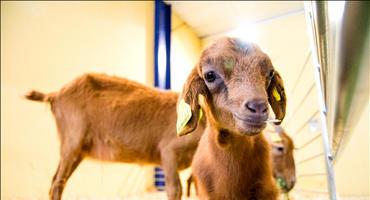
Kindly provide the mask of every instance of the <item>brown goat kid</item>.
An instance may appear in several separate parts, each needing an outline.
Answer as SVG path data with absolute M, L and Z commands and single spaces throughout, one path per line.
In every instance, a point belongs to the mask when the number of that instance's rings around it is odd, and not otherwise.
M 60 200 L 67 180 L 83 159 L 88 156 L 99 160 L 145 164 L 162 165 L 166 178 L 166 190 L 170 200 L 181 200 L 181 185 L 177 171 L 189 167 L 200 137 L 205 128 L 201 125 L 192 137 L 176 137 L 176 105 L 178 98 L 177 93 L 158 90 L 146 87 L 140 84 L 128 80 L 101 74 L 87 74 L 78 78 L 55 93 L 45 94 L 35 91 L 29 92 L 25 97 L 30 100 L 46 102 L 50 103 L 56 121 L 60 143 L 60 159 L 58 167 L 53 179 L 49 194 L 51 200 Z
M 280 126 L 276 126 L 275 131 L 270 132 L 268 131 L 264 131 L 264 135 L 267 140 L 270 144 L 271 152 L 272 169 L 273 175 L 275 179 L 279 186 L 281 193 L 287 193 L 294 187 L 296 179 L 295 165 L 293 153 L 294 145 L 293 141 Z M 190 197 L 191 183 L 193 182 L 193 178 L 194 177 L 190 176 L 187 181 L 187 196 Z
M 271 150 L 272 161 L 273 175 L 275 179 L 276 179 L 281 191 L 284 193 L 288 193 L 294 186 L 296 181 L 296 177 L 295 164 L 293 153 L 294 149 L 294 145 L 293 141 L 284 130 L 281 126 L 276 126 L 274 131 L 268 132 L 264 132 L 264 134 L 271 146 L 272 152 Z
M 191 117 L 179 130 L 178 135 L 185 135 L 196 129 L 198 122 L 200 106 L 205 111 L 207 122 L 206 128 L 201 138 L 192 162 L 192 172 L 199 194 L 200 199 L 243 199 L 276 200 L 278 195 L 278 190 L 273 179 L 270 158 L 270 148 L 268 143 L 261 133 L 266 126 L 268 118 L 268 101 L 271 106 L 277 119 L 282 120 L 285 115 L 286 99 L 282 81 L 278 73 L 274 69 L 268 56 L 255 45 L 228 38 L 224 38 L 217 41 L 203 52 L 199 62 L 188 78 L 179 99 L 190 105 Z

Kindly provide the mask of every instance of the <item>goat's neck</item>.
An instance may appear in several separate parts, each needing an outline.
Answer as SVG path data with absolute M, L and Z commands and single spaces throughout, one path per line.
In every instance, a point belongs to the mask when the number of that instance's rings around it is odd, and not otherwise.
M 232 133 L 227 131 L 221 130 L 210 130 L 208 131 L 211 148 L 216 159 L 219 163 L 221 168 L 222 166 L 229 172 L 230 172 L 235 170 L 245 174 L 240 174 L 240 178 L 257 177 L 252 174 L 264 174 L 268 176 L 270 175 L 271 169 L 269 162 L 270 157 L 268 144 L 261 133 L 254 136 L 244 136 L 236 133 Z
M 256 153 L 260 154 L 263 153 L 268 152 L 268 148 L 266 148 L 267 142 L 261 133 L 259 133 L 253 136 L 245 136 L 237 133 L 233 133 L 229 131 L 225 130 L 220 130 L 210 129 L 209 136 L 215 146 L 214 147 L 222 151 L 230 153 L 240 154 L 240 152 L 244 156 L 252 155 Z

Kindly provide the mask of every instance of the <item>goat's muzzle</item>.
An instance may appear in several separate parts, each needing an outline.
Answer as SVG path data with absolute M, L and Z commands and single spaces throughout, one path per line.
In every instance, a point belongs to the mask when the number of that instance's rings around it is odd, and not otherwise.
M 244 135 L 250 135 L 248 136 L 254 135 L 259 133 L 266 127 L 266 123 L 268 118 L 268 104 L 266 100 L 260 99 L 252 99 L 254 100 L 245 101 L 240 108 L 238 112 L 233 113 L 235 123 L 240 132 Z

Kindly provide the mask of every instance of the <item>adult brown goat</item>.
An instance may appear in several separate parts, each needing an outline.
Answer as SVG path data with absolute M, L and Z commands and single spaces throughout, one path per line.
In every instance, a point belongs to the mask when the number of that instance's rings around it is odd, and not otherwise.
M 68 179 L 79 164 L 86 157 L 91 157 L 99 160 L 145 164 L 161 165 L 165 174 L 167 195 L 170 200 L 181 200 L 181 186 L 178 173 L 179 170 L 189 167 L 200 137 L 204 129 L 204 125 L 200 125 L 195 134 L 189 137 L 176 137 L 176 105 L 178 98 L 177 93 L 150 88 L 126 79 L 99 74 L 86 74 L 76 79 L 57 92 L 46 94 L 36 91 L 32 91 L 25 95 L 26 99 L 50 103 L 52 111 L 56 121 L 60 143 L 60 161 L 49 192 L 51 200 L 61 200 L 63 190 Z
M 266 126 L 268 118 L 268 102 L 269 102 L 278 120 L 283 120 L 285 115 L 286 99 L 281 77 L 274 69 L 268 56 L 259 49 L 256 45 L 229 38 L 222 38 L 203 51 L 199 62 L 188 77 L 180 97 L 179 106 L 179 111 L 183 112 L 178 115 L 179 124 L 178 135 L 184 135 L 190 133 L 197 128 L 201 106 L 204 111 L 207 121 L 206 129 L 201 138 L 192 162 L 192 173 L 199 192 L 200 199 L 247 199 L 276 200 L 278 195 L 278 190 L 273 179 L 270 158 L 270 148 L 268 143 L 261 133 Z M 190 113 L 191 117 L 182 113 Z

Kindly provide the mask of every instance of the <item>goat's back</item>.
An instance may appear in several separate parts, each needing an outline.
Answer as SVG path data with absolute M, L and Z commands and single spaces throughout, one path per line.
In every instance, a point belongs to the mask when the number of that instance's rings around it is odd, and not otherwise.
M 70 145 L 82 145 L 87 154 L 95 158 L 103 160 L 129 162 L 158 163 L 160 159 L 158 144 L 159 145 L 176 137 L 175 127 L 176 121 L 176 105 L 178 94 L 171 92 L 167 92 L 147 87 L 135 82 L 126 79 L 99 74 L 86 74 L 76 79 L 56 93 L 51 101 L 52 109 L 56 119 L 61 142 Z

